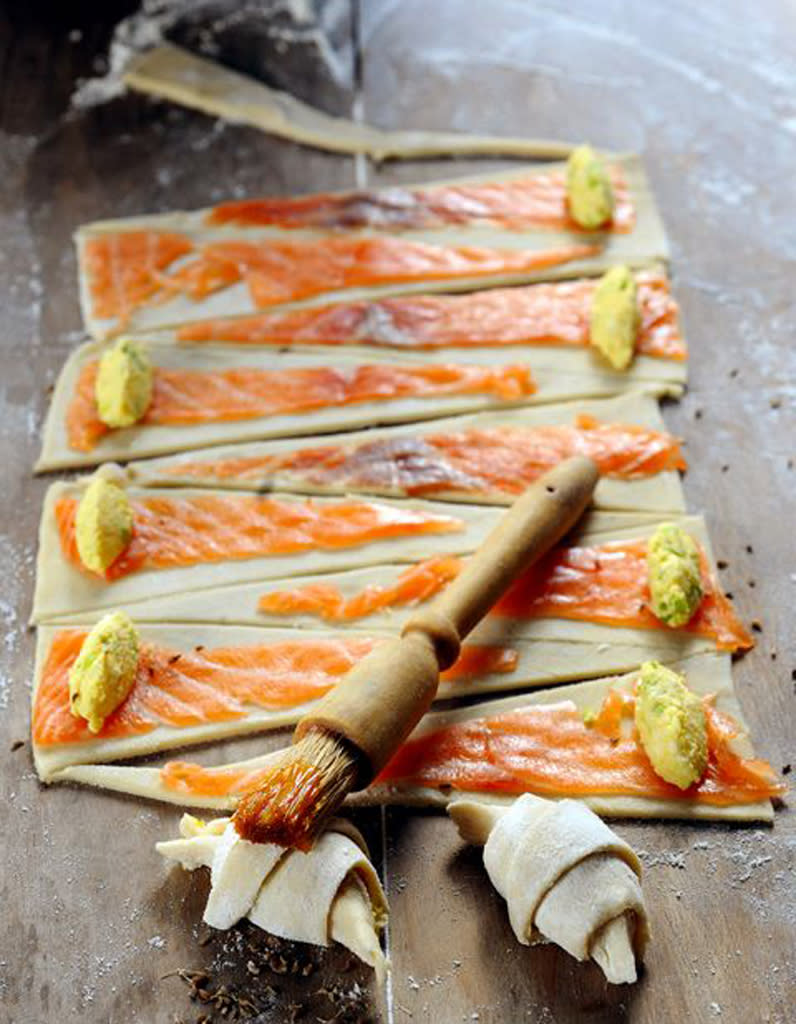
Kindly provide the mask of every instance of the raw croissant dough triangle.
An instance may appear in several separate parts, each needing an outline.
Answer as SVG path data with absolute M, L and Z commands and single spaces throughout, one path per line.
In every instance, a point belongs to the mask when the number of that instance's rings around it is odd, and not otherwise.
M 202 486 L 315 493 L 369 493 L 389 497 L 412 496 L 401 484 L 405 474 L 411 477 L 412 464 L 404 466 L 404 445 L 422 444 L 425 437 L 507 427 L 517 430 L 573 424 L 577 416 L 588 415 L 605 424 L 629 424 L 664 433 L 666 429 L 654 394 L 633 392 L 614 398 L 584 400 L 440 419 L 427 423 L 349 432 L 304 440 L 286 439 L 222 446 L 181 455 L 131 462 L 125 469 L 131 482 L 138 486 Z M 655 474 L 627 479 L 604 474 L 598 482 L 593 499 L 596 508 L 662 512 L 666 514 L 685 512 L 685 502 L 678 472 L 666 469 Z M 377 464 L 378 475 L 361 481 L 351 472 L 338 480 L 327 471 L 322 480 L 304 468 L 298 453 L 328 451 L 334 460 L 337 453 L 361 453 L 369 466 L 375 446 L 384 445 L 385 459 Z M 496 488 L 457 490 L 454 485 L 436 484 L 428 490 L 433 465 L 430 461 L 421 481 L 425 497 L 464 503 L 510 504 L 517 495 Z M 286 459 L 296 455 L 294 468 L 272 470 L 265 465 L 266 459 Z M 431 460 L 430 452 L 424 448 L 422 460 Z
M 201 513 L 190 517 L 201 529 L 194 539 L 201 543 L 209 538 L 212 560 L 162 567 L 144 567 L 112 580 L 85 571 L 64 554 L 55 511 L 60 499 L 79 500 L 90 478 L 72 482 L 55 482 L 47 491 L 42 510 L 32 622 L 74 620 L 74 616 L 112 607 L 126 607 L 135 618 L 138 602 L 144 606 L 156 596 L 163 597 L 233 584 L 305 573 L 325 572 L 387 562 L 417 562 L 431 554 L 473 552 L 503 513 L 496 507 L 385 499 L 305 497 L 276 493 L 263 496 L 206 489 L 127 488 L 129 500 L 145 504 L 159 521 L 161 503 L 184 502 Z M 341 539 L 330 544 L 311 537 L 292 548 L 274 551 L 272 541 L 284 527 L 285 510 L 298 516 L 329 513 L 343 529 Z M 248 514 L 236 517 L 234 532 L 222 520 L 233 503 L 237 509 L 257 509 L 260 537 L 272 547 L 271 553 L 229 558 L 230 540 L 252 538 L 244 529 Z M 599 512 L 584 519 L 582 528 L 601 532 L 621 526 L 652 522 L 652 513 Z M 371 532 L 359 532 L 358 517 L 348 510 L 373 511 L 378 522 Z M 108 464 L 97 472 L 124 481 L 122 470 Z M 210 513 L 207 506 L 217 498 L 219 509 Z M 149 529 L 157 539 L 159 526 L 155 521 Z M 158 614 L 161 620 L 173 620 L 173 614 Z M 430 533 L 421 532 L 431 523 Z M 286 531 L 292 536 L 290 522 Z

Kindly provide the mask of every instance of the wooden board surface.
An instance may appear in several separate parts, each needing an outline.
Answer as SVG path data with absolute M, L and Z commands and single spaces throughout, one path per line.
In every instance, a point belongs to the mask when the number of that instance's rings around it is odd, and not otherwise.
M 692 345 L 692 387 L 683 402 L 664 411 L 670 427 L 687 438 L 689 508 L 707 514 L 726 584 L 747 620 L 760 620 L 759 646 L 735 668 L 740 697 L 759 750 L 779 769 L 794 759 L 796 688 L 794 499 L 796 495 L 793 318 L 796 116 L 792 46 L 796 14 L 783 0 L 715 5 L 562 3 L 535 5 L 494 0 L 486 6 L 457 0 L 367 0 L 348 26 L 360 56 L 360 76 L 336 82 L 287 66 L 280 83 L 338 112 L 359 98 L 366 118 L 379 125 L 559 135 L 642 152 L 671 237 L 675 287 Z M 158 1024 L 199 1017 L 182 982 L 165 974 L 225 959 L 218 940 L 200 946 L 203 887 L 160 863 L 152 844 L 175 830 L 178 813 L 124 798 L 63 787 L 43 791 L 33 775 L 27 734 L 33 638 L 25 626 L 32 592 L 36 521 L 46 482 L 30 477 L 50 385 L 67 351 L 81 338 L 71 232 L 87 219 L 206 204 L 230 195 L 289 192 L 428 179 L 452 172 L 442 161 L 374 169 L 366 162 L 320 154 L 133 96 L 67 115 L 69 95 L 106 45 L 110 24 L 134 5 L 105 4 L 101 14 L 33 2 L 0 15 L 0 297 L 0 421 L 5 471 L 0 520 L 4 583 L 0 604 L 5 633 L 0 651 L 0 720 L 3 925 L 0 934 L 0 1019 L 16 1023 Z M 519 948 L 474 852 L 462 849 L 447 820 L 393 809 L 359 814 L 388 888 L 393 914 L 388 941 L 394 969 L 390 989 L 363 1002 L 357 990 L 368 978 L 335 952 L 305 981 L 278 958 L 264 974 L 275 992 L 262 1021 L 284 1021 L 322 979 L 338 982 L 338 996 L 316 996 L 302 1019 L 338 1020 L 349 1005 L 389 1022 L 658 1021 L 785 1022 L 796 1019 L 796 814 L 785 808 L 770 829 L 622 823 L 617 830 L 642 853 L 654 935 L 643 980 L 633 989 L 606 987 L 597 968 L 578 965 L 557 950 Z M 250 741 L 229 746 L 230 756 L 268 745 Z M 507 165 L 469 161 L 461 173 Z

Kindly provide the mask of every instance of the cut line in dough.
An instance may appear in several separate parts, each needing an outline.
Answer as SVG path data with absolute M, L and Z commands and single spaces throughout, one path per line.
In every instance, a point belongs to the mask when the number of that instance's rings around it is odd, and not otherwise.
M 773 805 L 768 799 L 752 803 L 721 806 L 685 800 L 595 794 L 580 800 L 601 816 L 617 818 L 651 818 L 694 820 L 773 821 Z M 534 692 L 426 715 L 413 734 L 415 738 L 446 725 L 538 705 L 571 700 L 581 713 L 599 706 L 609 689 L 632 686 L 636 673 L 628 673 Z M 204 796 L 174 790 L 166 786 L 159 768 L 104 765 L 81 765 L 67 768 L 55 775 L 51 781 L 75 782 L 179 805 L 232 810 L 238 801 L 235 794 Z M 745 757 L 754 756 L 742 713 L 733 688 L 729 655 L 701 654 L 671 665 L 687 677 L 689 687 L 701 696 L 715 695 L 715 707 L 734 719 L 742 732 L 733 743 L 735 751 Z M 452 800 L 465 795 L 464 790 L 378 783 L 348 799 L 351 805 L 393 804 L 444 808 Z M 249 759 L 221 765 L 225 771 L 248 773 L 262 770 L 281 756 L 280 750 Z M 468 792 L 498 806 L 510 804 L 516 796 Z
M 234 124 L 245 124 L 289 141 L 336 153 L 366 155 L 377 161 L 453 156 L 493 155 L 526 158 L 566 158 L 575 145 L 563 141 L 463 134 L 440 131 L 382 130 L 342 117 L 335 117 L 305 103 L 288 93 L 267 86 L 258 80 L 191 53 L 173 44 L 162 44 L 133 58 L 124 71 L 123 80 L 130 88 L 156 98 L 165 99 Z

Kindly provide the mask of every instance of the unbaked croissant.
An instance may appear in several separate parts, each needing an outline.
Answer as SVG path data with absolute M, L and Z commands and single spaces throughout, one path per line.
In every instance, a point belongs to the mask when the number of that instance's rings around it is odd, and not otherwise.
M 641 866 L 635 852 L 583 804 L 574 800 L 549 801 L 526 793 L 508 807 L 465 799 L 452 802 L 447 809 L 465 841 L 484 846 L 483 859 L 492 883 L 507 902 L 511 925 L 521 944 L 552 941 L 580 960 L 595 959 L 610 983 L 634 982 L 637 977 L 636 960 L 641 958 L 649 935 L 646 909 L 640 885 Z
M 387 901 L 361 835 L 351 824 L 336 818 L 308 853 L 269 844 L 252 844 L 239 836 L 229 818 L 221 818 L 205 823 L 186 813 L 180 821 L 181 838 L 156 844 L 156 849 L 166 858 L 180 862 L 188 871 L 203 866 L 211 867 L 211 889 L 203 919 L 214 928 L 226 929 L 245 917 L 269 933 L 287 939 L 327 946 L 334 940 L 349 948 L 359 959 L 373 967 L 381 983 L 388 965 L 379 943 L 379 934 L 387 921 Z

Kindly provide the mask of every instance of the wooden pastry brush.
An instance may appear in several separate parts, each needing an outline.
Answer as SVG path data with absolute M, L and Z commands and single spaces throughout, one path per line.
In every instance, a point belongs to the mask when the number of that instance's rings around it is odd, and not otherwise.
M 366 787 L 384 767 L 432 704 L 441 673 L 457 660 L 463 640 L 519 575 L 556 543 L 577 522 L 590 501 L 599 473 L 593 460 L 577 456 L 564 461 L 530 486 L 507 512 L 460 573 L 430 605 L 417 611 L 405 625 L 400 636 L 378 645 L 297 724 L 292 744 L 253 791 L 243 796 L 233 817 L 240 836 L 254 842 L 268 842 L 306 849 L 350 792 Z

